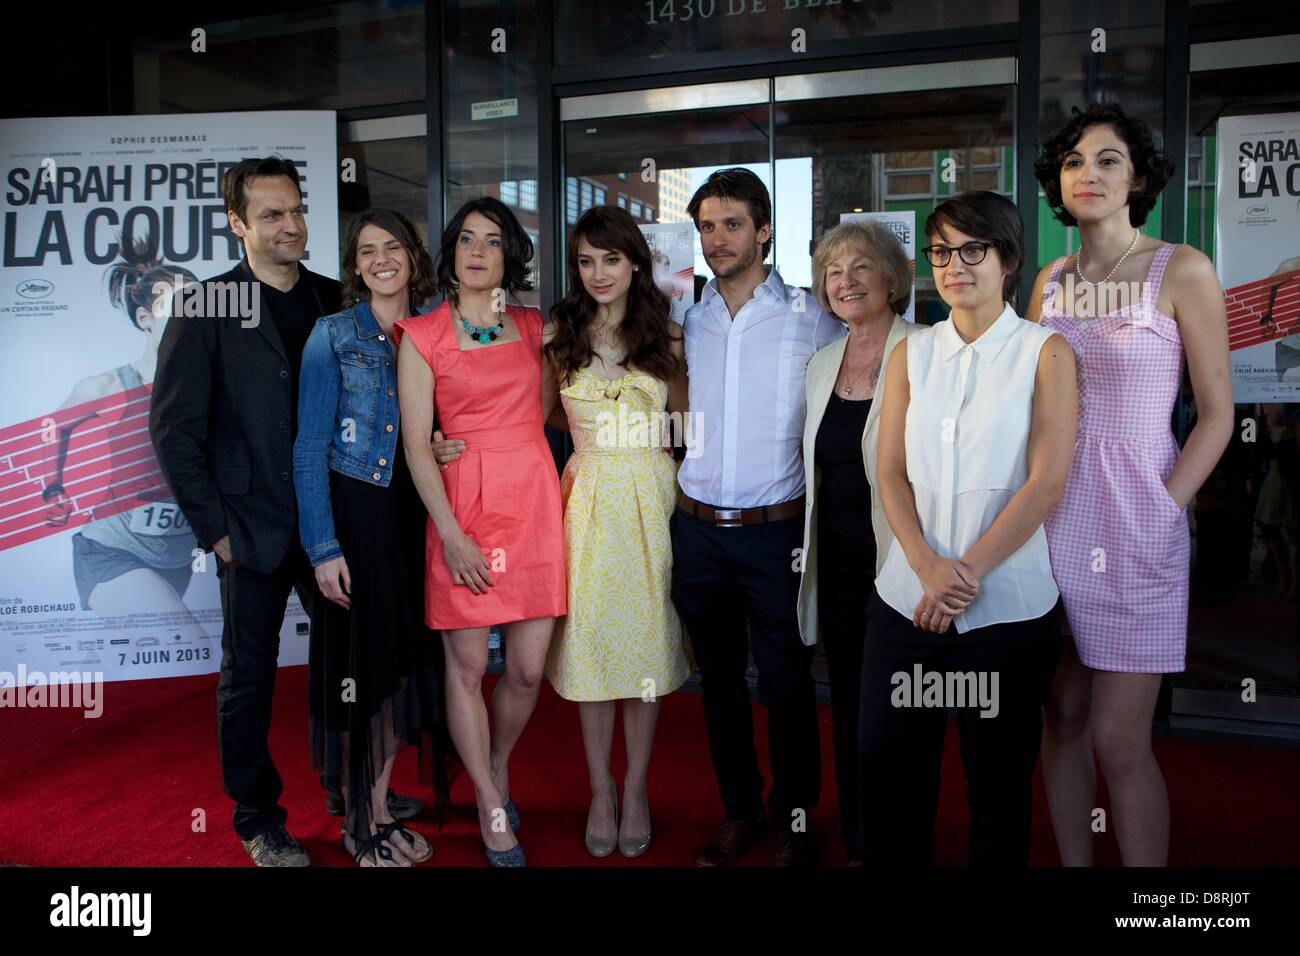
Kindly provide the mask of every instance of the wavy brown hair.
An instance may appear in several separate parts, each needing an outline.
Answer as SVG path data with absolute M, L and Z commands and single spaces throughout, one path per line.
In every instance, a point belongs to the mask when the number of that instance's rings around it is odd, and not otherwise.
M 670 343 L 681 336 L 671 317 L 671 300 L 655 283 L 650 248 L 635 221 L 626 210 L 601 204 L 587 210 L 578 220 L 568 241 L 567 258 L 568 290 L 566 296 L 552 307 L 551 315 L 555 325 L 555 335 L 545 347 L 547 356 L 555 365 L 565 383 L 595 355 L 591 345 L 591 329 L 598 312 L 598 305 L 583 285 L 578 264 L 578 247 L 583 238 L 595 249 L 621 252 L 636 266 L 627 295 L 626 313 L 618 330 L 619 340 L 627 355 L 626 365 L 646 372 L 664 381 L 671 380 L 679 371 L 679 361 L 672 351 Z
M 407 255 L 411 277 L 408 284 L 409 303 L 408 308 L 411 315 L 418 314 L 436 292 L 433 263 L 418 231 L 406 216 L 397 211 L 383 208 L 371 208 L 357 215 L 349 222 L 344 242 L 344 253 L 340 270 L 342 306 L 347 309 L 362 300 L 369 301 L 370 291 L 356 271 L 360 233 L 366 225 L 373 225 L 388 232 L 401 243 Z

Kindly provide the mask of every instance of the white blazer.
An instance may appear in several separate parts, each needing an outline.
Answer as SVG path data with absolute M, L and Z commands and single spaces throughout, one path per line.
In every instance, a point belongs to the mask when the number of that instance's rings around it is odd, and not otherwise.
M 803 572 L 798 597 L 798 616 L 801 638 L 806 645 L 815 645 L 818 639 L 816 512 L 816 494 L 820 478 L 814 459 L 816 437 L 831 396 L 848 340 L 846 336 L 818 351 L 809 362 L 805 374 L 805 393 L 807 410 L 802 444 L 806 502 L 802 557 Z M 899 341 L 925 329 L 896 315 L 886 338 L 880 374 L 862 437 L 863 462 L 871 490 L 872 527 L 876 543 L 876 571 L 878 575 L 893 539 L 893 533 L 886 519 L 876 480 L 876 454 L 879 414 L 885 391 L 886 374 L 890 355 Z

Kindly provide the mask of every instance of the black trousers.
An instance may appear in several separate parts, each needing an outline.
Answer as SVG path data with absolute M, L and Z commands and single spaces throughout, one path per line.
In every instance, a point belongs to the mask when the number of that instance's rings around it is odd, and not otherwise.
M 274 764 L 267 744 L 278 658 L 279 635 L 290 591 L 296 589 L 305 608 L 309 609 L 316 589 L 314 572 L 295 535 L 284 561 L 270 574 L 257 573 L 241 566 L 231 567 L 217 559 L 223 620 L 221 669 L 217 691 L 217 729 L 224 788 L 235 803 L 233 826 L 242 839 L 249 839 L 287 821 L 287 811 L 278 804 L 284 785 Z
M 822 563 L 828 559 L 824 551 L 819 557 L 819 566 L 829 569 L 819 582 L 819 630 L 825 653 L 831 696 L 832 737 L 842 841 L 848 860 L 862 861 L 860 781 L 860 763 L 858 739 L 863 656 L 866 636 L 866 611 L 869 599 L 874 593 L 874 566 L 867 572 L 863 581 L 850 579 L 848 588 L 836 586 L 837 582 L 827 581 L 832 574 L 844 572 Z
M 752 713 L 746 677 L 749 642 L 758 672 L 758 697 L 768 713 L 769 758 L 773 780 L 768 802 L 775 826 L 789 830 L 798 810 L 810 813 L 820 797 L 820 743 L 811 667 L 813 648 L 802 644 L 797 623 L 797 595 L 801 575 L 794 569 L 803 534 L 803 517 L 741 527 L 717 527 L 677 509 L 670 520 L 674 553 L 672 595 L 691 640 L 702 679 L 702 699 L 711 754 L 727 819 L 754 821 L 762 817 L 764 781 L 757 764 Z
M 859 738 L 861 752 L 862 836 L 865 864 L 871 866 L 929 866 L 948 711 L 944 706 L 916 706 L 911 690 L 919 664 L 922 672 L 983 674 L 990 690 L 996 673 L 996 717 L 980 716 L 993 710 L 970 700 L 955 708 L 970 811 L 969 861 L 972 866 L 1026 866 L 1028 861 L 1032 798 L 1031 781 L 1039 750 L 1043 702 L 1060 653 L 1059 605 L 1041 618 L 987 626 L 959 634 L 952 628 L 944 635 L 921 630 L 875 595 L 870 603 L 862 669 Z

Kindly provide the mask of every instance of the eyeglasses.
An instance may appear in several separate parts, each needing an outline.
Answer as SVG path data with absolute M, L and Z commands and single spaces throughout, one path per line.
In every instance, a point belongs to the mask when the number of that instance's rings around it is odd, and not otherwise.
M 969 265 L 975 265 L 982 262 L 991 243 L 978 241 L 968 241 L 956 249 L 941 245 L 933 245 L 925 247 L 921 250 L 930 264 L 935 267 L 945 267 L 949 264 L 953 251 L 957 252 L 963 262 Z

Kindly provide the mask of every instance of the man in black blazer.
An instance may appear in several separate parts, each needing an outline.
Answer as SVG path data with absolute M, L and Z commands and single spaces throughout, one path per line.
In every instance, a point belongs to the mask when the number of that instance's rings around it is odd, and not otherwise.
M 163 475 L 203 549 L 216 551 L 223 614 L 222 659 L 218 690 L 218 739 L 225 789 L 236 803 L 232 821 L 248 853 L 258 866 L 306 866 L 309 858 L 283 827 L 288 814 L 277 802 L 284 788 L 267 746 L 282 621 L 290 589 L 297 588 L 305 607 L 316 591 L 313 572 L 298 539 L 296 503 L 291 471 L 302 350 L 317 318 L 340 310 L 340 284 L 303 268 L 307 231 L 298 172 L 291 161 L 275 157 L 238 163 L 224 176 L 223 189 L 230 226 L 243 243 L 247 257 L 229 272 L 178 293 L 158 354 L 149 427 Z

